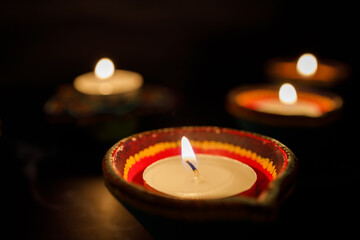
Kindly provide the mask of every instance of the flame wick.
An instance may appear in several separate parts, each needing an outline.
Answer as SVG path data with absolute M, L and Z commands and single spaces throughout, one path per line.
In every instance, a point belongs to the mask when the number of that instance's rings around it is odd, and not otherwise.
M 195 179 L 198 179 L 200 175 L 199 176 L 199 172 L 197 168 L 188 160 L 184 161 L 190 166 L 194 173 L 195 177 Z

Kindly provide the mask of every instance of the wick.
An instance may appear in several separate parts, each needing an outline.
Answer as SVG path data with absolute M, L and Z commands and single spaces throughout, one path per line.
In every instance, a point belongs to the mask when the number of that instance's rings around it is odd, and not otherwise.
M 195 178 L 196 180 L 199 179 L 200 176 L 199 173 L 198 169 L 193 165 L 190 161 L 186 160 L 186 163 L 190 166 L 193 171 L 195 175 Z

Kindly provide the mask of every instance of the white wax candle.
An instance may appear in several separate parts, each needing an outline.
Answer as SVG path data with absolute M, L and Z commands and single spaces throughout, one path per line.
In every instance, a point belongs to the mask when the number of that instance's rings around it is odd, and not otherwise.
M 317 105 L 312 102 L 303 100 L 297 98 L 297 93 L 294 87 L 290 83 L 285 83 L 280 87 L 279 94 L 279 98 L 277 99 L 270 98 L 260 99 L 255 102 L 254 107 L 257 111 L 268 113 L 281 115 L 296 116 L 304 116 L 317 117 L 321 115 L 322 113 L 320 109 Z
M 98 61 L 94 72 L 84 74 L 77 77 L 74 81 L 74 86 L 79 92 L 90 95 L 111 95 L 122 94 L 126 93 L 133 92 L 142 86 L 143 80 L 142 76 L 138 73 L 124 70 L 115 70 L 115 66 L 111 60 L 107 58 L 103 58 Z
M 138 89 L 142 86 L 143 79 L 141 75 L 135 72 L 123 70 L 115 70 L 112 76 L 107 78 L 103 79 L 98 78 L 93 72 L 88 73 L 78 76 L 74 81 L 74 87 L 80 92 L 90 95 L 101 95 L 120 94 L 134 91 Z
M 236 195 L 251 188 L 256 181 L 257 176 L 254 170 L 249 166 L 243 163 L 233 159 L 217 155 L 201 154 L 196 155 L 199 165 L 198 169 L 200 177 L 197 178 L 194 173 L 183 166 L 181 156 L 176 156 L 165 158 L 154 163 L 147 167 L 143 174 L 143 178 L 147 185 L 156 190 L 165 194 L 181 198 L 198 199 L 209 199 L 222 198 Z
M 277 99 L 273 99 L 272 98 L 268 99 L 265 99 L 259 100 L 254 104 L 254 108 L 255 110 L 267 113 L 283 115 L 292 116 L 290 115 L 299 116 L 303 116 L 318 117 L 322 115 L 322 113 L 319 107 L 315 104 L 311 102 L 307 101 L 298 100 L 296 103 L 292 104 L 285 104 L 281 102 Z

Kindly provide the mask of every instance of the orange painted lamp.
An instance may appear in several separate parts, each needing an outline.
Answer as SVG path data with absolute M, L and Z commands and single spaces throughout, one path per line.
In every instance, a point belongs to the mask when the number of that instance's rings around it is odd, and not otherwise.
M 211 220 L 215 221 L 226 220 L 272 220 L 276 217 L 279 207 L 294 187 L 297 169 L 297 160 L 291 150 L 276 140 L 259 134 L 218 127 L 180 127 L 162 129 L 139 133 L 128 137 L 119 141 L 108 150 L 103 160 L 103 172 L 106 185 L 111 193 L 135 215 L 139 214 L 164 218 L 194 221 Z
M 341 62 L 333 60 L 320 60 L 316 58 L 313 54 L 309 53 L 305 53 L 295 60 L 293 59 L 281 59 L 281 58 L 269 60 L 266 64 L 265 69 L 267 75 L 271 80 L 284 82 L 284 81 L 296 84 L 315 86 L 332 87 L 339 84 L 343 81 L 349 76 L 350 72 L 349 66 Z
M 343 102 L 341 97 L 333 93 L 305 88 L 299 88 L 296 90 L 293 85 L 286 83 L 280 86 L 278 85 L 250 85 L 238 87 L 233 89 L 227 94 L 226 105 L 228 112 L 237 118 L 268 126 L 289 127 L 312 127 L 323 126 L 335 121 L 339 117 Z

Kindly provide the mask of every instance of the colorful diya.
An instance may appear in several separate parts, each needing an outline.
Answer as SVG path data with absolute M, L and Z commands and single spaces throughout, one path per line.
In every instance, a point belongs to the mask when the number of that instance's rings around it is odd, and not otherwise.
M 246 121 L 269 126 L 288 127 L 310 127 L 323 126 L 335 121 L 339 116 L 340 111 L 342 108 L 343 102 L 341 97 L 333 93 L 311 89 L 301 88 L 295 89 L 291 84 L 284 84 L 280 89 L 280 85 L 249 85 L 235 88 L 228 93 L 226 101 L 226 105 L 228 112 L 237 118 Z
M 349 75 L 350 70 L 348 66 L 341 62 L 333 60 L 317 60 L 315 56 L 309 53 L 305 53 L 296 60 L 292 59 L 283 59 L 279 58 L 277 59 L 273 59 L 267 62 L 265 68 L 266 73 L 271 80 L 284 82 L 284 81 L 293 83 L 298 84 L 316 86 L 331 87 L 337 85 L 342 81 L 346 79 Z
M 297 169 L 297 160 L 292 151 L 275 139 L 254 133 L 225 128 L 204 126 L 206 127 L 185 127 L 161 129 L 139 133 L 120 140 L 108 150 L 103 160 L 103 172 L 106 185 L 111 193 L 136 216 L 143 215 L 160 217 L 164 219 L 174 219 L 190 221 L 199 221 L 256 220 L 263 221 L 275 219 L 280 205 L 294 188 Z M 191 198 L 181 195 L 173 195 L 158 191 L 148 186 L 144 180 L 144 172 L 152 165 L 167 159 L 179 158 L 179 164 L 178 172 L 183 171 L 180 161 L 181 149 L 181 140 L 185 135 L 189 140 L 196 156 L 211 156 L 219 161 L 224 158 L 229 159 L 249 168 L 256 174 L 256 178 L 251 177 L 250 187 L 235 195 L 204 198 Z M 190 172 L 196 168 L 202 176 L 205 168 L 200 157 L 198 166 L 195 162 L 184 164 L 189 166 Z M 168 174 L 169 178 L 177 173 L 169 168 L 173 173 Z M 190 161 L 192 157 L 185 157 L 185 162 Z M 182 183 L 180 178 L 179 183 L 185 186 L 187 185 Z M 222 164 L 219 164 L 219 172 Z

